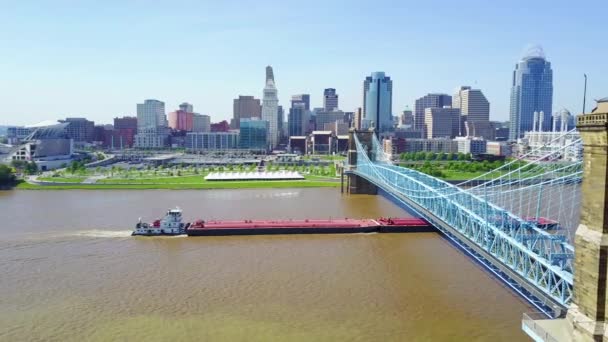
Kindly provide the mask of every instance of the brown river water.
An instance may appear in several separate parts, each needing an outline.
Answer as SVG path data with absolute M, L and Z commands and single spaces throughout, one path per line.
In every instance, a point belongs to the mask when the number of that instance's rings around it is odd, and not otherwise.
M 382 196 L 347 196 L 334 189 L 250 189 L 246 190 L 196 190 L 0 191 L 0 341 L 527 341 L 521 330 L 521 315 L 534 309 L 438 233 L 207 237 L 130 237 L 131 228 L 140 216 L 148 222 L 176 205 L 183 208 L 186 221 L 198 218 L 303 218 L 408 216 L 403 210 Z

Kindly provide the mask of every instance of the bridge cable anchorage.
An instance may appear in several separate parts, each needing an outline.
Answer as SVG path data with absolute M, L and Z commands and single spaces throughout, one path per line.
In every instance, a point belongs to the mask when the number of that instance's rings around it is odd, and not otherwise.
M 514 160 L 476 178 L 479 184 L 468 181 L 454 185 L 416 170 L 394 165 L 374 135 L 366 147 L 354 134 L 358 162 L 352 172 L 367 179 L 388 192 L 403 198 L 409 203 L 424 209 L 425 217 L 430 222 L 443 222 L 459 233 L 458 239 L 480 248 L 497 260 L 501 265 L 520 277 L 537 292 L 536 297 L 542 297 L 565 308 L 572 300 L 573 248 L 570 238 L 580 219 L 575 214 L 580 202 L 580 184 L 582 177 L 582 163 L 578 160 L 566 160 L 565 156 L 582 145 L 581 140 L 570 131 L 562 135 L 572 137 L 557 148 L 546 144 L 524 155 L 527 159 Z M 561 135 L 551 141 L 565 141 Z

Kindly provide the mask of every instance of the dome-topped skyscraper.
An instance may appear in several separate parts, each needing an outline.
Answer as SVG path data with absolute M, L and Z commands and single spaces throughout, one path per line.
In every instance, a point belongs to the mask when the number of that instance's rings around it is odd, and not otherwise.
M 510 129 L 509 136 L 510 140 L 515 140 L 523 136 L 525 132 L 533 130 L 534 120 L 534 112 L 542 113 L 542 117 L 538 121 L 543 123 L 539 131 L 551 131 L 552 99 L 553 92 L 551 63 L 547 61 L 544 52 L 540 46 L 534 46 L 527 49 L 523 57 L 517 64 L 513 73 L 510 106 Z

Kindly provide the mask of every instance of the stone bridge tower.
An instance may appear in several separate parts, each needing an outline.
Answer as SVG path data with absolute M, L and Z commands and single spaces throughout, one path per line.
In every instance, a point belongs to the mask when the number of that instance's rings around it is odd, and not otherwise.
M 358 156 L 356 143 L 354 137 L 356 135 L 360 142 L 367 150 L 368 157 L 372 160 L 373 157 L 371 152 L 372 148 L 372 140 L 374 136 L 374 130 L 361 130 L 351 129 L 349 132 L 347 172 L 356 170 Z M 372 183 L 361 177 L 351 173 L 347 173 L 347 191 L 351 194 L 377 194 L 377 187 Z
M 575 235 L 575 257 L 574 290 L 573 301 L 568 311 L 567 318 L 571 335 L 574 341 L 608 341 L 608 337 L 606 329 L 607 313 L 608 230 L 608 97 L 598 101 L 597 106 L 591 113 L 582 115 L 577 118 L 577 127 L 581 134 L 584 148 L 583 157 L 584 164 L 581 201 L 581 219 Z

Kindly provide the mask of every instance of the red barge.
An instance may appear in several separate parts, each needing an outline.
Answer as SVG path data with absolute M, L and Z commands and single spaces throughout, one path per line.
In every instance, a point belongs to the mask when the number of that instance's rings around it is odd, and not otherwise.
M 327 234 L 350 233 L 364 233 L 429 232 L 434 230 L 425 220 L 415 218 L 381 218 L 376 220 L 372 219 L 330 219 L 324 220 L 314 219 L 292 220 L 211 220 L 207 221 L 199 220 L 189 225 L 186 231 L 188 236 L 213 236 L 236 235 L 294 234 Z
M 342 219 L 305 219 L 297 220 L 291 219 L 277 220 L 198 220 L 192 223 L 182 223 L 182 211 L 178 208 L 168 211 L 165 217 L 150 224 L 139 222 L 132 235 L 154 236 L 165 235 L 212 236 L 243 235 L 297 234 L 329 234 L 364 233 L 430 232 L 435 230 L 427 221 L 417 218 Z

